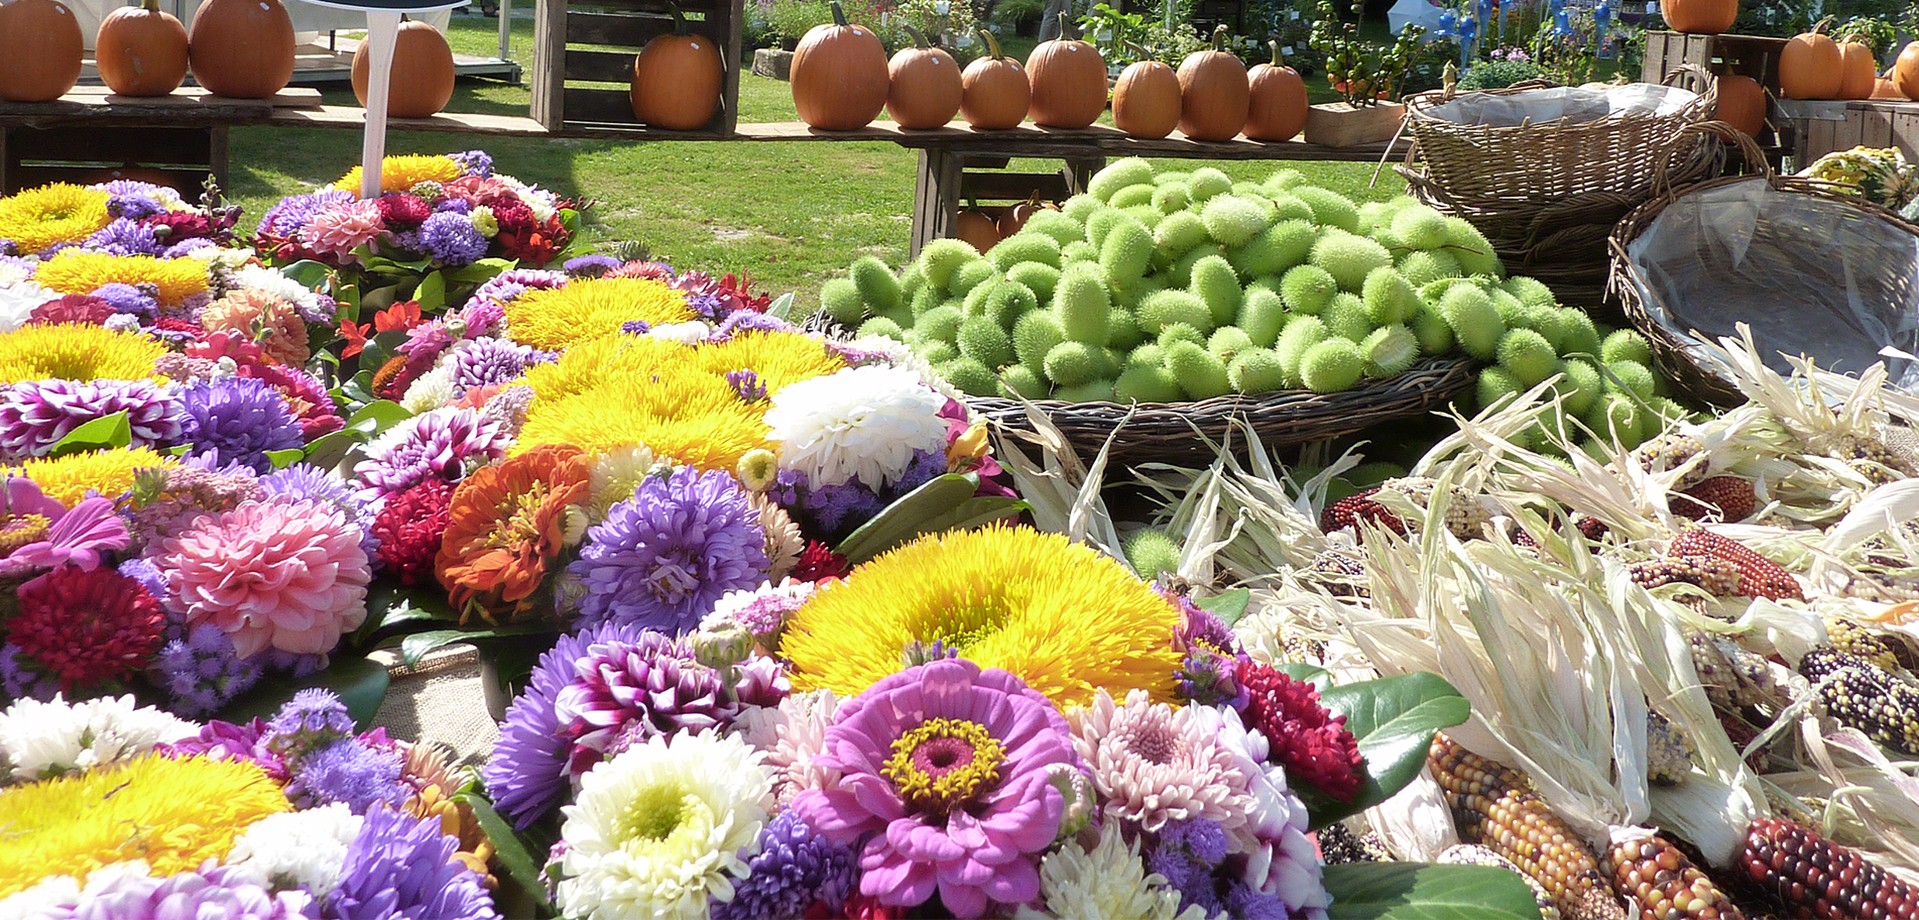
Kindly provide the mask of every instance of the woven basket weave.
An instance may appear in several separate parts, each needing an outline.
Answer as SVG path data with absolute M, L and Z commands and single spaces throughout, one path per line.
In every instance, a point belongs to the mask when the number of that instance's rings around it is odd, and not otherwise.
M 1793 278 L 1820 290 L 1868 289 L 1897 303 L 1912 303 L 1919 267 L 1907 243 L 1919 239 L 1919 226 L 1880 206 L 1829 189 L 1822 183 L 1777 174 L 1762 165 L 1758 174 L 1715 179 L 1686 186 L 1660 182 L 1653 198 L 1620 222 L 1609 242 L 1613 258 L 1611 284 L 1633 325 L 1649 339 L 1658 365 L 1692 396 L 1725 406 L 1744 400 L 1725 373 L 1701 355 L 1700 344 L 1731 333 L 1734 321 L 1751 325 L 1762 352 L 1797 351 L 1811 343 L 1828 341 L 1835 318 L 1804 303 L 1774 303 L 1741 266 L 1789 271 Z M 1702 246 L 1697 253 L 1697 275 L 1715 280 L 1713 289 L 1692 294 L 1721 308 L 1726 318 L 1725 328 L 1709 330 L 1676 327 L 1672 321 L 1672 306 L 1631 257 L 1629 249 L 1665 211 L 1690 197 L 1744 183 L 1767 183 L 1773 191 L 1809 197 L 1831 219 L 1851 227 L 1871 226 L 1902 243 L 1875 248 L 1860 257 L 1838 261 L 1823 253 L 1818 231 L 1794 220 L 1757 213 L 1754 231 L 1736 252 Z M 1689 135 L 1716 135 L 1741 150 L 1752 165 L 1766 162 L 1757 145 L 1743 133 L 1725 123 L 1709 122 L 1687 130 Z M 1813 354 L 1822 366 L 1834 366 L 1833 356 Z M 1871 343 L 1863 350 L 1872 351 L 1888 343 Z M 1873 358 L 1853 355 L 1854 363 Z M 1860 371 L 1860 367 L 1838 367 L 1843 371 Z
M 1070 403 L 1053 400 L 1034 401 L 1084 460 L 1094 457 L 1111 439 L 1110 460 L 1126 463 L 1203 461 L 1215 455 L 1215 445 L 1244 441 L 1235 425 L 1243 420 L 1268 447 L 1324 440 L 1360 432 L 1385 422 L 1421 415 L 1475 385 L 1473 363 L 1460 357 L 1426 359 L 1401 375 L 1330 395 L 1288 390 L 1255 397 L 1232 395 L 1194 402 L 1142 404 L 1137 407 L 1106 402 Z M 1025 407 L 1018 401 L 996 398 L 969 398 L 968 403 L 978 412 L 1002 425 L 1031 431 Z

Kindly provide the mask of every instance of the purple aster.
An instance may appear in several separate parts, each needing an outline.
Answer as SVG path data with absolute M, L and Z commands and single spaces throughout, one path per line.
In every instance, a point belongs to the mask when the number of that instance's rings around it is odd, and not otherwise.
M 379 503 L 356 492 L 350 485 L 327 470 L 305 463 L 297 463 L 259 478 L 259 484 L 264 496 L 285 496 L 298 500 L 308 500 L 330 504 L 340 509 L 348 522 L 360 528 L 362 548 L 370 560 L 376 556 L 378 540 L 371 527 Z
M 282 706 L 270 723 L 266 743 L 275 752 L 290 759 L 349 738 L 353 734 L 354 724 L 351 715 L 336 695 L 327 690 L 314 688 L 299 691 Z
M 266 452 L 302 447 L 302 429 L 282 396 L 267 383 L 254 378 L 224 378 L 187 385 L 181 389 L 180 400 L 184 413 L 183 436 L 194 454 L 215 456 L 225 461 L 239 462 L 260 473 L 272 469 Z
M 464 199 L 456 198 L 448 198 L 438 202 L 433 209 L 437 213 L 449 213 L 463 215 L 471 215 L 473 205 Z
M 1182 911 L 1198 905 L 1209 916 L 1218 915 L 1224 908 L 1213 870 L 1226 860 L 1228 848 L 1227 834 L 1217 823 L 1197 818 L 1168 822 L 1154 844 L 1147 849 L 1145 863 L 1148 870 L 1165 877 L 1168 886 L 1180 893 Z
M 803 916 L 816 901 L 824 901 L 829 911 L 837 913 L 851 891 L 856 875 L 851 849 L 815 835 L 810 827 L 790 810 L 776 816 L 760 831 L 758 852 L 748 860 L 748 877 L 735 882 L 733 897 L 728 902 L 714 901 L 710 909 L 711 920 L 783 920 Z
M 112 184 L 121 186 L 118 190 L 102 187 L 110 196 L 107 206 L 108 213 L 116 218 L 136 221 L 164 213 L 169 209 L 161 204 L 156 195 L 157 187 L 140 183 L 123 180 Z
M 268 749 L 264 741 L 269 724 L 257 718 L 248 723 L 239 724 L 215 720 L 207 723 L 195 737 L 159 745 L 155 749 L 157 753 L 175 757 L 202 757 L 222 761 L 231 760 L 252 762 L 258 765 L 273 779 L 283 782 L 287 777 L 286 766 L 278 755 Z
M 446 155 L 460 165 L 464 174 L 481 178 L 486 178 L 493 175 L 493 159 L 489 154 L 482 150 L 475 149 Z
M 764 401 L 767 397 L 767 387 L 752 370 L 739 370 L 725 373 L 725 378 L 736 394 L 743 402 L 752 403 Z
M 587 590 L 581 605 L 581 622 L 590 626 L 609 620 L 638 623 L 675 635 L 691 630 L 727 591 L 759 585 L 769 569 L 763 529 L 746 493 L 730 473 L 682 467 L 668 477 L 650 477 L 639 486 L 632 498 L 613 505 L 602 522 L 589 531 L 580 558 L 568 568 Z
M 979 917 L 993 909 L 1032 902 L 1039 894 L 1038 858 L 1055 842 L 1067 812 L 1068 801 L 1051 779 L 1055 769 L 1086 772 L 1071 742 L 1071 730 L 1053 703 L 1007 671 L 982 669 L 966 659 L 943 659 L 887 676 L 842 706 L 813 765 L 842 773 L 838 784 L 800 793 L 790 809 L 825 839 L 862 849 L 860 892 L 890 906 L 916 908 L 936 896 L 956 917 Z
M 358 200 L 356 194 L 343 190 L 327 189 L 315 193 L 290 196 L 283 199 L 266 212 L 259 223 L 258 231 L 262 234 L 284 237 L 291 236 L 301 229 L 319 212 L 329 206 Z
M 132 315 L 144 319 L 150 319 L 156 315 L 158 308 L 157 293 L 151 284 L 137 286 L 119 282 L 111 282 L 100 287 L 90 295 L 107 303 L 119 313 Z
M 593 644 L 631 639 L 641 634 L 639 628 L 612 623 L 598 629 L 560 636 L 555 646 L 541 656 L 532 672 L 525 690 L 509 705 L 500 729 L 500 736 L 481 771 L 488 793 L 498 810 L 522 830 L 563 804 L 570 791 L 565 761 L 570 744 L 562 737 L 554 706 L 555 699 L 576 673 L 576 663 Z
M 566 765 L 570 776 L 578 777 L 606 757 L 653 737 L 722 729 L 738 714 L 738 705 L 715 670 L 697 662 L 688 646 L 649 629 L 633 640 L 611 640 L 592 644 L 574 663 L 574 674 L 553 699 L 558 732 L 571 743 Z
M 621 328 L 622 334 L 639 336 L 651 332 L 651 324 L 644 320 L 630 320 L 622 323 Z
M 603 255 L 594 254 L 576 257 L 565 262 L 563 267 L 564 273 L 577 278 L 597 278 L 619 267 L 622 263 L 617 259 Z
M 468 390 L 507 382 L 521 376 L 529 365 L 551 359 L 547 353 L 505 339 L 483 338 L 471 342 L 454 356 L 454 377 L 456 397 Z
M 345 804 L 356 814 L 364 815 L 380 806 L 390 809 L 399 809 L 413 792 L 402 780 L 403 756 L 395 749 L 370 746 L 354 738 L 344 738 L 299 757 L 293 771 L 293 781 L 285 788 L 289 800 L 306 808 L 335 803 Z
M 568 282 L 568 276 L 564 272 L 532 269 L 509 269 L 484 282 L 476 288 L 468 305 L 469 312 L 476 304 L 490 302 L 497 307 L 499 303 L 513 299 L 530 289 L 550 289 L 562 286 Z M 470 316 L 468 322 L 469 330 L 476 325 Z
M 165 249 L 155 226 L 122 217 L 114 220 L 81 243 L 86 248 L 114 255 L 144 255 L 153 256 L 161 254 Z
M 263 673 L 258 662 L 239 658 L 228 635 L 216 626 L 202 624 L 188 630 L 185 638 L 170 639 L 160 650 L 151 669 L 155 684 L 168 695 L 169 709 L 188 718 L 202 718 L 216 711 L 256 684 Z
M 887 504 L 880 496 L 855 477 L 845 483 L 804 490 L 799 494 L 796 508 L 808 533 L 817 533 L 836 541 L 881 512 Z
M 497 424 L 471 408 L 441 408 L 404 421 L 375 440 L 367 449 L 367 459 L 355 466 L 354 475 L 362 484 L 361 494 L 376 498 L 396 494 L 431 476 L 455 483 L 464 477 L 469 462 L 477 464 L 501 458 L 510 440 Z
M 217 248 L 218 244 L 206 237 L 193 237 L 168 246 L 160 254 L 161 258 L 172 259 L 184 257 L 197 250 L 204 249 Z
M 712 342 L 724 342 L 739 334 L 752 331 L 787 332 L 796 331 L 798 327 L 785 320 L 752 310 L 739 310 L 730 314 L 707 339 Z
M 188 918 L 221 918 L 225 920 L 290 920 L 312 916 L 313 898 L 302 888 L 276 892 L 264 886 L 245 868 L 221 866 L 211 859 L 200 868 L 161 877 L 133 871 L 115 871 L 108 884 L 88 887 L 78 898 L 64 899 L 36 917 L 46 920 L 184 920 Z
M 430 216 L 420 227 L 421 248 L 438 263 L 451 267 L 466 266 L 485 256 L 487 245 L 486 238 L 480 234 L 466 215 L 442 212 Z
M 167 581 L 166 576 L 155 563 L 144 557 L 134 557 L 121 562 L 116 568 L 119 573 L 134 580 L 155 597 L 164 598 L 167 592 Z M 184 638 L 184 632 L 179 631 L 171 621 L 170 616 L 168 638 Z
M 32 698 L 44 701 L 50 700 L 61 691 L 61 684 L 57 679 L 37 669 L 23 655 L 19 647 L 11 642 L 0 643 L 0 696 L 10 699 Z
M 336 889 L 325 897 L 320 916 L 329 920 L 495 920 L 499 917 L 478 875 L 453 859 L 459 841 L 441 832 L 439 818 L 416 818 L 404 812 L 376 808 L 368 814 L 360 832 L 348 848 Z
M 164 448 L 181 435 L 181 407 L 169 393 L 147 380 L 99 380 L 88 382 L 50 379 L 22 381 L 0 391 L 0 450 L 13 457 L 44 456 L 61 440 L 85 423 L 124 412 L 131 428 L 131 446 Z

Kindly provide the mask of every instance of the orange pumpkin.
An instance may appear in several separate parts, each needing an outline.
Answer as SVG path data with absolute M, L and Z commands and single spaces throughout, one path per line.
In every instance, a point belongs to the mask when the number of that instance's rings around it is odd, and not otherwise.
M 1138 59 L 1122 71 L 1114 87 L 1112 98 L 1113 121 L 1117 128 L 1132 137 L 1151 139 L 1166 137 L 1178 124 L 1181 111 L 1181 89 L 1179 79 L 1171 67 L 1161 62 L 1148 59 L 1145 51 L 1135 45 L 1133 49 Z
M 174 16 L 160 9 L 157 0 L 145 0 L 141 6 L 116 9 L 104 18 L 96 35 L 96 60 L 102 81 L 115 93 L 126 96 L 147 97 L 167 95 L 180 86 L 188 70 L 188 36 L 184 25 Z
M 1767 112 L 1767 92 L 1758 81 L 1749 76 L 1730 74 L 1717 77 L 1717 105 L 1714 118 L 1732 125 L 1750 136 L 1756 136 L 1763 130 Z
M 80 76 L 84 41 L 81 30 L 72 10 L 56 0 L 13 0 L 0 4 L 0 101 L 41 102 L 57 99 L 72 89 Z
M 1211 49 L 1196 52 L 1184 58 L 1177 72 L 1181 90 L 1181 115 L 1178 128 L 1191 139 L 1206 141 L 1225 141 L 1236 137 L 1246 124 L 1250 103 L 1250 86 L 1246 67 L 1238 58 L 1223 50 L 1228 28 L 1222 24 L 1215 31 Z
M 1272 52 L 1272 62 L 1256 64 L 1249 72 L 1249 107 L 1244 133 L 1252 141 L 1283 142 L 1291 139 L 1303 129 L 1308 114 L 1308 99 L 1303 80 L 1294 69 L 1283 64 L 1278 41 L 1269 42 Z
M 982 253 L 988 252 L 1002 237 L 993 218 L 980 210 L 970 209 L 959 212 L 955 225 L 955 237 L 969 244 Z
M 974 129 L 999 130 L 1015 127 L 1025 119 L 1031 98 L 1031 86 L 1025 71 L 1018 62 L 1005 56 L 996 38 L 983 28 L 979 33 L 987 49 L 987 54 L 974 60 L 963 72 L 961 114 Z
M 672 33 L 658 36 L 649 41 L 635 58 L 628 99 L 636 119 L 649 126 L 671 130 L 696 130 L 712 122 L 720 107 L 724 67 L 717 43 L 707 36 L 691 33 L 678 5 L 669 6 L 674 25 Z
M 1822 22 L 1809 32 L 1799 34 L 1788 40 L 1780 55 L 1779 72 L 1782 95 L 1787 98 L 1813 100 L 1838 98 L 1844 78 L 1839 45 L 1822 32 L 1827 23 Z
M 196 81 L 212 94 L 236 98 L 265 99 L 285 88 L 293 72 L 295 39 L 291 20 L 280 0 L 205 0 L 196 11 L 190 30 L 189 67 Z
M 1891 80 L 1896 90 L 1907 99 L 1919 101 L 1919 42 L 1909 42 L 1901 51 L 1891 71 Z
M 1059 17 L 1062 31 L 1057 39 L 1040 43 L 1029 56 L 1026 68 L 1031 85 L 1031 116 L 1036 125 L 1077 130 L 1090 126 L 1104 113 L 1107 103 L 1107 71 L 1104 59 L 1095 46 L 1073 37 L 1068 13 L 1062 12 Z
M 960 111 L 963 92 L 960 67 L 946 50 L 930 46 L 924 34 L 907 25 L 906 30 L 915 44 L 896 53 L 889 63 L 890 86 L 885 107 L 892 120 L 904 129 L 930 129 L 944 126 Z
M 1886 100 L 1902 100 L 1906 98 L 1891 78 L 1880 77 L 1875 80 L 1874 92 L 1870 98 Z
M 402 18 L 396 38 L 391 67 L 388 111 L 391 116 L 402 118 L 425 118 L 439 113 L 449 103 L 454 90 L 455 74 L 452 52 L 444 36 L 429 23 Z M 353 57 L 350 78 L 353 91 L 362 106 L 366 104 L 370 67 L 370 52 L 363 42 Z
M 868 125 L 883 109 L 887 100 L 889 83 L 886 54 L 880 40 L 867 28 L 849 24 L 837 0 L 831 2 L 834 23 L 818 25 L 809 30 L 797 45 L 790 72 L 791 89 L 799 118 L 811 127 L 826 130 L 855 130 Z
M 1660 10 L 1668 25 L 1675 31 L 1683 33 L 1708 34 L 1720 34 L 1731 28 L 1737 16 L 1738 6 L 1737 0 L 1667 0 L 1661 4 Z
M 996 231 L 1001 239 L 1017 234 L 1032 216 L 1043 208 L 1035 200 L 1028 200 L 1005 209 L 996 221 Z
M 1848 41 L 1839 43 L 1841 61 L 1842 79 L 1837 99 L 1866 99 L 1871 96 L 1877 77 L 1877 66 L 1875 57 L 1870 47 L 1860 42 Z

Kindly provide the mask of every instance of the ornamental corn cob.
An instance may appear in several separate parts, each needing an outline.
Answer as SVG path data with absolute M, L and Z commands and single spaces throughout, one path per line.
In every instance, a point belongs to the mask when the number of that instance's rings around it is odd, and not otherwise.
M 1741 572 L 1740 594 L 1749 597 L 1761 597 L 1774 600 L 1789 598 L 1804 600 L 1803 590 L 1795 578 L 1781 566 L 1757 552 L 1715 532 L 1699 528 L 1690 528 L 1682 532 L 1671 541 L 1667 554 L 1669 558 L 1704 556 L 1730 563 Z
M 1463 842 L 1481 844 L 1520 868 L 1521 872 L 1539 883 L 1551 896 L 1556 907 L 1569 920 L 1595 920 L 1625 916 L 1600 870 L 1594 852 L 1532 791 L 1526 777 L 1508 767 L 1470 753 L 1442 734 L 1436 736 L 1429 754 L 1429 763 L 1451 810 Z
M 1744 915 L 1725 893 L 1671 843 L 1652 833 L 1633 839 L 1619 840 L 1609 847 L 1605 857 L 1606 871 L 1611 875 L 1616 891 L 1635 909 L 1640 920 L 1744 920 Z
M 1761 818 L 1750 824 L 1741 860 L 1751 881 L 1785 905 L 1788 916 L 1799 918 L 1885 918 L 1889 920 L 1919 920 L 1919 891 L 1853 850 L 1824 839 L 1803 826 L 1775 818 Z
M 1633 455 L 1647 472 L 1657 474 L 1677 469 L 1705 451 L 1705 446 L 1696 437 L 1680 434 L 1661 434 L 1643 443 L 1633 450 Z M 1675 489 L 1683 491 L 1699 484 L 1710 475 L 1706 464 L 1701 463 L 1692 467 L 1673 484 Z
M 1696 520 L 1713 513 L 1722 521 L 1735 522 L 1744 520 L 1758 510 L 1758 499 L 1755 487 L 1750 480 L 1732 476 L 1712 476 L 1675 495 L 1671 502 L 1672 511 L 1680 516 Z
M 1543 920 L 1560 920 L 1560 915 L 1551 898 L 1537 881 L 1527 875 L 1509 860 L 1484 846 L 1467 844 L 1450 846 L 1438 856 L 1436 862 L 1440 864 L 1486 866 L 1506 869 L 1518 875 L 1533 892 Z
M 1880 637 L 1868 631 L 1855 621 L 1840 616 L 1826 620 L 1828 641 L 1835 650 L 1858 657 L 1878 666 L 1896 672 L 1903 669 L 1893 647 Z
M 1857 664 L 1835 667 L 1819 682 L 1816 694 L 1830 716 L 1842 724 L 1859 729 L 1881 745 L 1909 754 L 1919 753 L 1919 686 L 1893 672 L 1862 661 Z
M 1674 785 L 1683 781 L 1691 772 L 1694 749 L 1690 740 L 1682 730 L 1657 713 L 1649 713 L 1647 729 L 1647 771 L 1649 780 L 1659 785 Z

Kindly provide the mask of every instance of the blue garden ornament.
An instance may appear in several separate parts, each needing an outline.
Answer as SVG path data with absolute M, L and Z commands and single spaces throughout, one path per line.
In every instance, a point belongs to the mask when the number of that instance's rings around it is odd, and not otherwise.
M 1455 37 L 1457 33 L 1458 15 L 1449 8 L 1441 12 L 1438 18 L 1438 23 L 1436 34 L 1441 37 Z
M 1458 27 L 1458 38 L 1461 49 L 1461 67 L 1463 71 L 1469 65 L 1472 54 L 1472 49 L 1479 30 L 1479 22 L 1476 17 L 1469 13 L 1460 19 Z
M 1601 0 L 1593 9 L 1596 37 L 1602 39 L 1610 30 L 1613 10 L 1607 0 Z
M 1553 35 L 1563 38 L 1572 35 L 1572 29 L 1569 18 L 1569 12 L 1561 8 L 1554 15 Z

